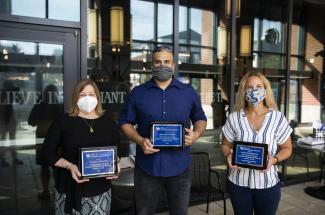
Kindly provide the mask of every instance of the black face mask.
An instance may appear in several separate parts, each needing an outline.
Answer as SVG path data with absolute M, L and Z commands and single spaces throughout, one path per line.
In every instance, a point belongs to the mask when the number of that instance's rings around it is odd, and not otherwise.
M 174 72 L 173 68 L 168 66 L 162 65 L 160 66 L 156 66 L 152 68 L 152 74 L 154 78 L 161 82 L 164 82 L 168 80 L 173 76 Z

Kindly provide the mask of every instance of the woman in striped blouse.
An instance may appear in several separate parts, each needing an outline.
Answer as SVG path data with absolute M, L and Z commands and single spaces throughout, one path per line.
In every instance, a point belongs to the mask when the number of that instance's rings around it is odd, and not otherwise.
M 235 111 L 231 113 L 222 129 L 225 137 L 221 146 L 222 153 L 226 160 L 229 167 L 228 185 L 228 189 L 233 208 L 236 215 L 252 215 L 254 211 L 254 215 L 275 215 L 280 199 L 281 194 L 278 173 L 278 168 L 276 164 L 290 157 L 292 150 L 290 135 L 292 130 L 283 114 L 278 111 L 269 81 L 261 73 L 249 72 L 242 79 L 240 83 L 235 105 Z M 231 164 L 232 156 L 232 142 L 241 141 L 268 144 L 268 161 L 266 170 L 259 170 L 247 168 L 241 168 Z

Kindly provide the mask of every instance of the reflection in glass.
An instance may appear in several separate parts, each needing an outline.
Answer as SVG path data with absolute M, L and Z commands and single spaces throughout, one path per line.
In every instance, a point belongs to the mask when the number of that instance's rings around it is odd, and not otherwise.
M 190 51 L 189 51 L 188 47 L 184 46 L 180 46 L 179 49 L 179 62 L 182 63 L 190 63 L 191 55 Z
M 7 0 L 0 0 L 0 14 L 11 15 L 25 16 L 29 17 L 46 18 L 60 20 L 73 21 L 80 22 L 80 0 Z M 49 13 L 47 18 L 46 12 L 47 8 Z M 48 9 L 46 6 L 46 1 L 48 1 Z
M 202 26 L 202 10 L 198 9 L 191 8 L 190 11 L 190 21 L 191 19 L 190 26 L 190 44 L 195 45 L 201 45 Z
M 0 0 L 0 14 L 13 15 L 25 16 L 32 17 L 45 18 L 46 14 L 46 11 L 45 0 L 32 0 L 34 1 L 26 0 Z
M 199 95 L 202 106 L 205 113 L 207 117 L 207 129 L 212 129 L 213 127 L 213 123 L 212 106 L 211 106 L 213 99 L 213 81 L 212 79 L 196 78 L 191 78 L 191 84 L 192 86 L 196 91 Z
M 154 39 L 154 3 L 150 2 L 143 1 L 137 0 L 131 0 L 131 4 L 132 24 L 132 37 L 134 40 L 153 41 Z
M 254 51 L 261 51 L 275 53 L 284 53 L 284 39 L 283 41 L 284 35 L 284 25 L 279 21 L 273 21 L 265 19 L 262 20 L 255 18 L 254 23 Z
M 276 69 L 284 69 L 284 55 L 273 54 L 259 53 L 254 53 L 253 56 L 253 67 L 255 68 L 259 68 Z
M 132 85 L 130 89 L 132 90 L 133 88 L 142 84 L 148 81 L 152 78 L 152 75 L 150 74 L 135 74 L 131 73 L 130 76 L 130 81 Z
M 296 95 L 299 95 L 298 91 L 299 87 L 298 82 L 300 80 L 290 80 L 290 85 L 289 102 L 289 121 L 292 120 L 298 120 L 299 110 L 299 97 Z
M 285 32 L 284 29 L 284 25 L 279 21 L 275 21 L 264 19 L 262 20 L 255 17 L 254 22 L 254 35 L 253 50 L 254 54 L 253 55 L 253 67 L 257 68 L 280 69 L 284 69 L 284 59 L 285 47 L 284 36 Z
M 179 8 L 179 43 L 185 44 L 188 43 L 187 40 L 188 38 L 187 33 L 187 7 L 181 6 Z
M 280 91 L 281 84 L 278 82 L 269 82 L 271 83 L 271 87 L 276 103 L 279 105 L 281 101 L 280 102 L 281 97 L 280 99 L 281 96 Z
M 158 39 L 157 37 L 158 42 L 172 42 L 173 40 L 173 9 L 172 5 L 164 4 L 158 4 Z
M 291 63 L 290 70 L 295 71 L 303 71 L 304 67 L 303 69 L 303 61 L 304 61 L 303 57 L 291 57 Z
M 146 51 L 132 51 L 131 54 L 131 60 L 134 61 L 141 61 L 145 63 L 146 61 L 147 63 L 148 52 Z
M 190 50 L 190 63 L 195 64 L 201 64 L 212 65 L 216 64 L 216 61 L 214 59 L 215 54 L 216 54 L 214 50 L 209 48 L 191 47 Z
M 53 19 L 70 21 L 74 21 L 79 22 L 80 20 L 80 0 L 48 0 L 49 2 L 49 19 Z
M 35 127 L 28 126 L 27 120 L 33 107 L 38 104 L 43 100 L 43 93 L 46 87 L 53 84 L 57 90 L 55 93 L 51 93 L 47 98 L 51 101 L 56 101 L 55 103 L 63 104 L 63 45 L 59 44 L 49 44 L 33 42 L 18 41 L 0 40 L 0 54 L 7 57 L 0 58 L 0 127 L 2 132 L 0 146 L 21 145 L 34 145 L 38 140 L 35 141 Z M 9 127 L 15 130 L 8 130 Z M 8 118 L 7 121 L 2 119 Z
M 133 42 L 132 45 L 132 49 L 141 50 L 153 50 L 154 47 L 152 43 L 143 43 Z
M 214 58 L 214 51 L 211 49 L 205 48 L 201 48 L 201 62 L 199 63 L 204 64 L 210 65 L 215 64 L 215 61 L 213 60 Z
M 213 12 L 204 10 L 202 12 L 202 29 L 201 40 L 201 44 L 202 46 L 211 47 L 215 47 L 216 45 L 214 38 L 215 21 L 214 20 L 215 17 Z
M 151 54 L 153 49 L 153 44 L 147 43 L 134 43 L 136 42 L 132 43 L 131 60 L 132 61 L 140 61 L 142 62 L 142 66 L 141 70 L 144 71 L 150 69 Z
M 183 45 L 180 46 L 179 59 L 179 63 L 205 64 L 212 65 L 216 65 L 215 55 L 216 57 L 216 42 L 214 33 L 215 29 L 216 17 L 214 13 L 210 11 L 180 6 L 179 11 L 179 43 Z M 146 51 L 149 56 L 154 44 L 140 42 L 139 40 L 144 41 L 154 41 L 154 4 L 157 4 L 157 41 L 158 45 L 170 45 L 172 49 L 173 35 L 173 10 L 172 5 L 136 0 L 131 0 L 132 26 L 133 40 L 131 56 L 131 61 L 143 61 L 145 67 L 147 68 L 148 57 L 146 57 L 144 51 Z M 146 10 L 146 14 L 142 12 Z
M 7 50 L 8 53 L 15 54 L 36 55 L 37 44 L 32 42 L 13 41 L 5 40 L 0 40 L 0 47 L 3 47 L 3 49 Z
M 215 42 L 213 38 L 214 34 L 214 13 L 209 11 L 191 8 L 190 11 L 190 36 L 191 34 L 190 44 L 195 45 L 200 45 L 204 46 L 211 47 L 215 46 Z
M 295 24 L 292 25 L 292 30 L 291 47 L 291 53 L 292 55 L 296 55 L 303 56 L 304 55 L 305 37 L 305 31 L 303 27 Z

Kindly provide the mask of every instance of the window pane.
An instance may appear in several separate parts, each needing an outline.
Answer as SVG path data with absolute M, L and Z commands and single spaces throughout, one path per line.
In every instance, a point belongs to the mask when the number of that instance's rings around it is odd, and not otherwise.
M 187 31 L 187 8 L 183 6 L 180 6 L 179 11 L 179 43 L 183 44 L 187 44 L 187 38 L 188 40 Z
M 140 52 L 142 51 L 132 51 L 131 54 L 131 60 L 134 61 L 141 61 L 143 62 L 147 60 L 147 52 L 145 51 Z
M 212 49 L 202 48 L 201 51 L 201 64 L 206 64 L 211 65 L 216 63 L 212 60 L 214 59 L 213 56 L 213 51 Z
M 53 120 L 63 111 L 63 73 L 64 69 L 63 62 L 63 45 L 59 44 L 49 44 L 33 42 L 17 41 L 0 40 L 0 53 L 6 57 L 0 59 L 0 128 L 7 128 L 1 131 L 0 147 L 16 145 L 16 146 L 31 145 L 42 143 L 48 128 Z
M 264 54 L 266 53 L 260 54 L 254 53 L 253 56 L 253 67 L 256 68 L 276 69 L 284 69 L 284 58 L 282 55 L 272 54 Z
M 291 63 L 290 70 L 297 71 L 303 71 L 303 57 L 291 57 Z
M 298 55 L 303 56 L 304 54 L 304 41 L 305 39 L 304 34 L 304 30 L 301 26 L 294 24 L 292 26 L 291 49 L 291 54 L 294 55 Z
M 70 1 L 64 0 L 49 0 L 49 19 L 53 19 L 71 21 L 75 21 L 79 22 L 80 20 L 80 0 L 68 0 Z
M 190 49 L 191 58 L 190 56 L 190 63 L 196 64 L 200 64 L 201 60 L 201 50 L 200 48 L 192 47 Z
M 202 10 L 196 9 L 192 9 L 191 7 L 190 12 L 190 44 L 197 45 L 201 45 L 202 26 Z
M 255 51 L 259 51 L 260 49 L 260 42 L 261 38 L 258 36 L 262 33 L 260 33 L 260 28 L 259 23 L 260 25 L 259 19 L 254 19 L 254 36 L 253 41 L 254 39 L 253 46 L 253 50 Z
M 289 102 L 289 121 L 292 120 L 298 120 L 299 110 L 299 101 L 298 94 L 299 96 L 298 89 L 299 89 L 298 80 L 290 80 L 290 85 Z
M 215 47 L 214 40 L 214 27 L 215 29 L 214 21 L 214 13 L 210 11 L 202 11 L 202 28 L 201 41 L 201 45 L 204 46 L 211 47 Z
M 191 50 L 190 55 L 190 63 L 197 64 L 204 64 L 211 65 L 215 64 L 215 61 L 212 60 L 214 59 L 213 57 L 215 53 L 214 52 L 212 49 L 202 48 L 195 47 L 191 47 L 190 50 Z
M 186 46 L 180 46 L 179 49 L 179 62 L 182 63 L 190 63 L 191 55 L 190 51 L 189 50 Z
M 43 18 L 45 18 L 46 14 L 45 4 L 45 0 L 0 0 L 0 14 L 14 15 L 25 16 Z
M 173 10 L 172 5 L 162 4 L 158 4 L 158 42 L 172 42 L 173 40 Z
M 153 41 L 154 39 L 154 3 L 150 2 L 143 1 L 137 0 L 131 0 L 131 4 L 132 24 L 132 37 L 134 40 Z
M 285 49 L 284 48 L 284 26 L 281 22 L 277 21 L 273 21 L 264 19 L 263 20 L 255 19 L 254 24 L 254 51 L 270 52 L 275 53 L 284 53 Z
M 207 129 L 212 129 L 213 127 L 213 120 L 212 109 L 211 104 L 213 100 L 213 80 L 211 79 L 195 78 L 191 78 L 191 83 L 192 87 L 196 90 L 199 95 L 202 106 L 203 109 L 207 117 Z
M 197 45 L 207 46 L 210 47 L 214 46 L 213 40 L 214 22 L 214 14 L 213 12 L 196 9 L 191 8 L 190 11 L 190 36 L 191 34 L 190 44 Z
M 133 42 L 132 45 L 132 49 L 141 50 L 141 51 L 144 50 L 153 50 L 154 47 L 153 44 L 149 43 L 141 43 Z

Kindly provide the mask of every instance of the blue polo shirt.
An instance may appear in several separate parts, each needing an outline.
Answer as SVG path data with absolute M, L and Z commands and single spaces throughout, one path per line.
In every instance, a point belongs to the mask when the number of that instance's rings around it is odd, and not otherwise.
M 170 85 L 164 90 L 163 90 L 157 86 L 153 79 L 141 85 L 134 88 L 129 95 L 126 103 L 120 114 L 119 124 L 121 125 L 128 124 L 137 125 L 137 132 L 143 137 L 150 138 L 150 122 L 183 122 L 186 128 L 190 128 L 191 122 L 194 123 L 199 120 L 206 120 L 206 117 L 202 108 L 199 97 L 194 89 L 188 84 L 183 84 L 177 80 L 173 79 Z M 191 161 L 190 153 L 190 147 L 180 150 L 171 150 L 165 149 L 151 155 L 145 155 L 140 147 L 137 144 L 136 159 L 136 167 L 140 168 L 152 176 L 158 176 L 167 177 L 179 175 L 185 171 L 189 166 Z

